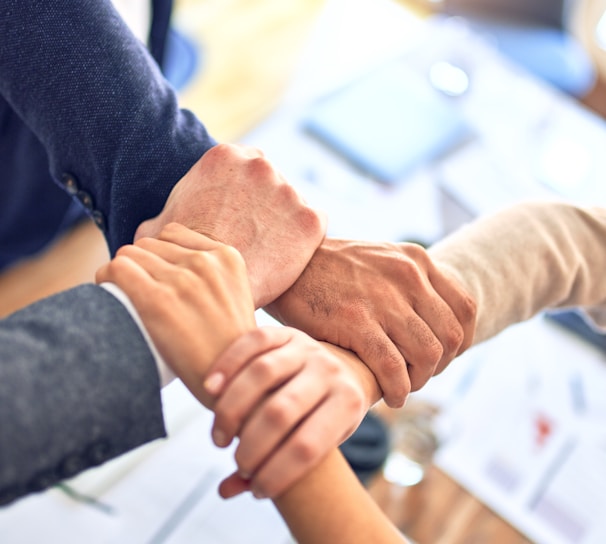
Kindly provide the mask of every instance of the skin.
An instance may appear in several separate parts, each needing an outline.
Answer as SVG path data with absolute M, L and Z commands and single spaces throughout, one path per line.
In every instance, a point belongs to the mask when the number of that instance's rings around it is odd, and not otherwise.
M 475 303 L 459 283 L 433 265 L 425 249 L 416 244 L 373 243 L 347 240 L 326 239 L 315 254 L 303 273 L 289 290 L 265 309 L 281 322 L 305 331 L 313 337 L 355 352 L 372 371 L 380 385 L 385 402 L 392 407 L 402 407 L 410 391 L 418 390 L 434 375 L 440 372 L 458 355 L 472 344 L 475 325 Z
M 260 333 L 255 329 L 253 300 L 243 259 L 234 249 L 193 232 L 177 224 L 169 224 L 160 232 L 157 240 L 140 240 L 137 245 L 125 246 L 113 260 L 98 271 L 97 282 L 114 282 L 127 294 L 139 312 L 155 343 L 167 362 L 190 388 L 197 389 L 211 362 L 222 354 L 224 362 L 240 358 L 241 364 L 233 365 L 232 372 L 250 370 L 250 358 L 244 355 L 264 352 L 285 350 L 285 357 L 293 355 L 289 345 L 310 347 L 316 342 L 296 331 Z M 319 464 L 298 479 L 296 483 L 275 498 L 275 503 L 299 543 L 305 544 L 374 542 L 380 544 L 401 543 L 405 540 L 368 495 L 337 450 L 332 449 Z M 338 348 L 333 349 L 334 362 L 349 360 L 360 382 L 373 382 L 374 378 L 363 364 Z M 221 485 L 221 494 L 231 496 L 237 493 L 242 480 L 228 477 Z M 201 392 L 198 399 L 211 408 L 222 402 L 211 386 L 213 393 Z M 223 382 L 212 379 L 213 374 L 207 376 L 207 385 L 214 382 L 217 390 L 227 391 L 227 373 Z M 310 353 L 321 356 L 325 348 L 321 346 Z M 367 390 L 368 396 L 379 395 L 376 387 Z M 258 349 L 250 350 L 251 341 Z M 271 380 L 264 385 L 270 387 Z
M 240 252 L 246 264 L 255 307 L 263 306 L 276 298 L 294 283 L 324 238 L 326 227 L 326 216 L 309 207 L 258 149 L 244 145 L 221 144 L 210 149 L 202 157 L 173 188 L 161 213 L 156 217 L 142 223 L 137 230 L 135 240 L 145 237 L 157 237 L 166 224 L 176 222 L 204 235 L 234 247 Z
M 140 225 L 135 244 L 121 249 L 112 267 L 120 266 L 121 257 L 151 259 L 144 250 L 175 264 L 183 257 L 160 241 L 181 245 L 183 249 L 208 250 L 197 233 L 237 249 L 243 261 L 255 309 L 263 305 L 277 318 L 317 338 L 356 354 L 370 371 L 370 379 L 357 382 L 351 378 L 351 367 L 335 362 L 335 356 L 305 336 L 294 332 L 284 348 L 299 352 L 298 358 L 282 356 L 271 368 L 280 368 L 279 377 L 289 385 L 275 390 L 280 393 L 259 405 L 259 398 L 232 394 L 248 404 L 223 402 L 216 410 L 217 418 L 213 436 L 218 446 L 224 446 L 238 434 L 240 441 L 236 457 L 240 473 L 260 495 L 277 496 L 355 430 L 367 409 L 382 396 L 390 406 L 402 406 L 409 392 L 420 387 L 471 342 L 475 308 L 459 284 L 433 267 L 424 249 L 414 244 L 383 244 L 324 239 L 325 218 L 307 205 L 258 149 L 224 143 L 209 150 L 176 185 L 160 215 Z M 220 354 L 209 353 L 197 360 L 186 353 L 166 362 L 201 402 L 210 407 L 212 402 L 203 386 L 210 363 Z M 267 356 L 262 356 L 239 382 L 241 391 L 267 391 L 254 369 L 269 367 Z M 154 310 L 153 300 L 141 300 L 142 311 L 153 329 L 161 311 Z M 171 352 L 170 340 L 157 330 L 160 353 Z M 191 346 L 199 353 L 209 339 L 201 335 Z M 175 300 L 161 290 L 159 296 L 167 299 L 162 306 L 168 312 Z M 228 311 L 235 298 L 226 295 L 220 300 Z M 203 292 L 227 288 L 219 282 L 205 287 Z M 188 227 L 175 236 L 174 220 Z M 252 322 L 238 328 L 239 335 L 251 330 Z M 254 419 L 246 418 L 253 404 L 256 408 Z M 261 445 L 259 436 L 272 438 Z M 338 413 L 336 417 L 326 417 L 329 411 Z M 312 437 L 316 435 L 325 438 L 320 442 Z M 143 283 L 150 292 L 154 286 Z
M 423 248 L 414 244 L 383 244 L 325 239 L 326 217 L 310 208 L 258 149 L 223 143 L 209 150 L 175 186 L 160 214 L 140 225 L 135 238 L 156 237 L 169 222 L 178 222 L 200 233 L 238 249 L 245 261 L 256 308 L 263 307 L 281 322 L 302 330 L 314 338 L 334 344 L 355 352 L 375 375 L 386 403 L 393 408 L 402 406 L 411 390 L 416 390 L 472 343 L 476 307 L 458 283 L 433 267 Z
M 99 269 L 96 276 L 97 283 L 112 282 L 119 286 L 133 302 L 156 346 L 168 365 L 202 404 L 212 409 L 215 400 L 204 390 L 203 383 L 208 368 L 221 352 L 224 346 L 234 341 L 242 334 L 255 328 L 254 305 L 244 261 L 235 249 L 207 238 L 177 224 L 169 224 L 159 234 L 158 239 L 141 239 L 134 245 L 123 246 L 111 262 Z M 197 246 L 195 250 L 185 247 L 189 244 Z
M 333 450 L 322 463 L 282 495 L 274 500 L 275 505 L 285 520 L 298 544 L 368 544 L 402 544 L 408 542 L 389 520 L 359 482 L 338 450 Z
M 174 222 L 164 227 L 157 239 L 143 238 L 132 245 L 123 246 L 112 261 L 98 271 L 96 281 L 116 283 L 133 302 L 157 348 L 167 364 L 203 405 L 216 411 L 215 397 L 204 385 L 209 383 L 209 369 L 227 346 L 243 347 L 251 338 L 268 340 L 263 349 L 273 348 L 274 353 L 264 363 L 256 358 L 242 378 L 233 382 L 236 391 L 220 404 L 232 414 L 242 418 L 255 405 L 255 416 L 246 426 L 231 430 L 231 436 L 238 432 L 240 443 L 236 456 L 240 472 L 236 477 L 250 485 L 255 485 L 260 496 L 277 495 L 293 483 L 357 428 L 370 404 L 381 397 L 371 372 L 358 359 L 354 364 L 345 357 L 336 357 L 337 347 L 323 347 L 303 333 L 290 329 L 273 328 L 271 336 L 256 329 L 253 301 L 244 260 L 235 249 L 205 237 Z M 268 363 L 276 370 L 275 374 L 267 374 Z M 233 360 L 233 349 L 222 360 Z M 325 438 L 320 443 L 315 439 L 318 432 Z M 231 400 L 235 396 L 242 396 L 232 407 Z M 239 383 L 248 396 L 237 390 Z M 256 383 L 247 383 L 251 375 Z M 269 391 L 275 394 L 266 399 Z M 235 342 L 243 337 L 245 342 Z
M 285 327 L 266 327 L 244 334 L 226 349 L 215 362 L 205 383 L 208 393 L 219 397 L 214 405 L 215 417 L 213 436 L 216 444 L 227 445 L 236 435 L 240 439 L 235 455 L 239 471 L 227 479 L 222 489 L 240 492 L 250 489 L 256 497 L 276 497 L 311 469 L 332 449 L 337 447 L 356 429 L 372 403 L 380 398 L 380 391 L 370 370 L 353 354 L 335 346 L 319 343 L 300 331 Z

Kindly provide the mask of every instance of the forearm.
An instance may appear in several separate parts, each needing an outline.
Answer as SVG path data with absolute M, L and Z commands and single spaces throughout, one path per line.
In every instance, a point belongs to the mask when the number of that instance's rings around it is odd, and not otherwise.
M 606 302 L 606 283 L 602 280 L 606 265 L 606 208 L 582 208 L 563 203 L 546 202 L 521 204 L 491 216 L 477 220 L 436 244 L 428 251 L 435 262 L 458 280 L 477 302 L 477 328 L 473 343 L 478 343 L 496 334 L 511 324 L 526 320 L 545 308 L 596 305 Z
M 339 450 L 333 450 L 321 463 L 306 474 L 283 494 L 273 501 L 288 525 L 294 537 L 299 544 L 317 544 L 338 542 L 342 544 L 386 544 L 407 542 L 403 536 L 385 515 L 363 487 L 343 457 Z M 381 398 L 381 391 L 372 373 L 356 355 L 351 352 L 326 343 L 326 347 L 335 353 L 349 364 L 362 383 L 369 400 L 369 406 Z
M 405 539 L 388 519 L 359 482 L 338 450 L 333 450 L 326 459 L 282 495 L 273 501 L 288 525 L 294 537 L 299 544 L 332 544 L 336 542 L 340 544 L 365 544 L 371 542 L 375 544 L 404 543 Z

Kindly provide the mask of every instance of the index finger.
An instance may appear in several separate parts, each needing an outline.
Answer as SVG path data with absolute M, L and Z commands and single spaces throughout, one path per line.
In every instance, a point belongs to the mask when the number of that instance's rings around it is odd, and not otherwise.
M 223 245 L 221 242 L 214 239 L 209 236 L 193 230 L 179 223 L 173 222 L 164 226 L 158 236 L 158 240 L 172 243 L 189 249 L 205 251 L 215 249 Z
M 253 358 L 258 356 L 267 351 L 281 347 L 289 341 L 293 335 L 287 327 L 264 327 L 255 329 L 240 336 L 218 357 L 210 368 L 204 383 L 204 387 L 211 396 L 219 396 L 227 383 Z
M 462 342 L 457 351 L 455 356 L 458 356 L 471 346 L 475 332 L 476 318 L 476 305 L 474 300 L 463 289 L 455 280 L 440 270 L 432 263 L 428 271 L 428 276 L 435 290 L 448 305 L 451 309 L 463 330 L 464 337 Z M 436 374 L 441 372 L 450 361 L 446 361 L 442 360 L 438 365 Z
M 384 400 L 389 407 L 396 408 L 403 406 L 411 390 L 411 383 L 407 363 L 399 349 L 380 326 L 368 324 L 364 333 L 360 334 L 352 344 L 351 349 L 373 373 L 381 389 Z

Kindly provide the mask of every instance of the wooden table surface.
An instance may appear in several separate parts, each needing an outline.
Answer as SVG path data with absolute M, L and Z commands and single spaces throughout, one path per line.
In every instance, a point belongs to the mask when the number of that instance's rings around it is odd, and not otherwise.
M 271 112 L 288 82 L 297 57 L 323 4 L 324 0 L 177 0 L 177 23 L 183 25 L 186 32 L 195 32 L 203 44 L 202 69 L 182 93 L 182 104 L 196 112 L 219 140 L 234 141 Z M 437 468 L 432 467 L 427 477 L 421 484 L 404 490 L 395 488 L 379 477 L 370 485 L 370 492 L 395 523 L 419 544 L 520 544 L 529 542 L 506 523 Z M 108 257 L 103 238 L 91 222 L 76 229 L 54 244 L 43 254 L 20 264 L 0 276 L 0 315 L 4 315 L 45 295 L 94 279 L 94 272 Z

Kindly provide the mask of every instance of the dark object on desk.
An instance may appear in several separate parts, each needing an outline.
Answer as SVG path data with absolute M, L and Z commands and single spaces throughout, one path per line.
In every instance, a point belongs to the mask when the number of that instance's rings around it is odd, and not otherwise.
M 342 453 L 362 484 L 366 485 L 372 476 L 376 474 L 382 467 L 387 457 L 389 449 L 389 437 L 387 427 L 379 417 L 372 413 L 368 413 L 365 417 L 356 431 L 339 447 Z
M 446 13 L 454 15 L 471 15 L 490 16 L 502 19 L 514 20 L 520 22 L 545 25 L 560 29 L 564 27 L 567 16 L 567 0 L 443 0 L 438 3 Z
M 545 313 L 546 318 L 562 326 L 578 335 L 591 344 L 606 352 L 606 333 L 602 333 L 590 326 L 577 309 L 571 309 L 573 310 L 551 311 Z
M 391 61 L 343 87 L 313 104 L 304 119 L 303 125 L 306 130 L 343 156 L 357 167 L 379 181 L 389 184 L 395 184 L 405 180 L 407 175 L 415 168 L 443 155 L 468 139 L 471 133 L 454 103 L 437 92 L 424 78 L 407 67 L 403 61 Z

